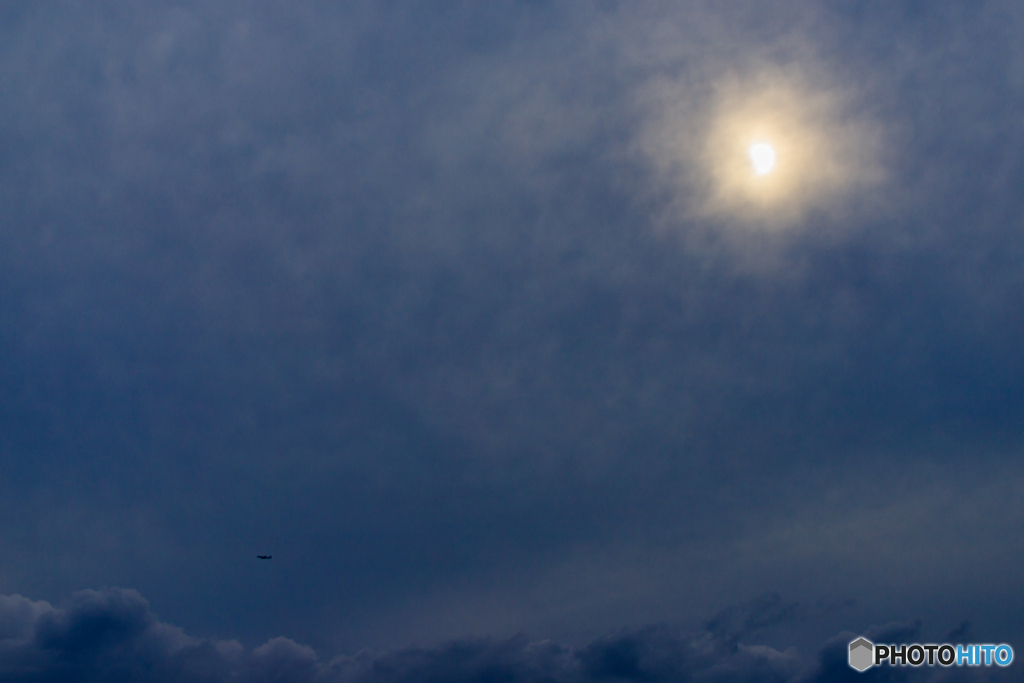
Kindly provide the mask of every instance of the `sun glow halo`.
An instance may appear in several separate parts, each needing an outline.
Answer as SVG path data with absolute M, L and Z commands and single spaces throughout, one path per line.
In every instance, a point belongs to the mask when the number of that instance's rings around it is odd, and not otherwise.
M 764 143 L 759 143 L 752 145 L 749 149 L 749 157 L 754 170 L 757 175 L 765 175 L 771 172 L 776 164 L 776 154 L 774 149 L 771 145 Z
M 642 145 L 674 199 L 665 213 L 668 223 L 682 217 L 725 221 L 731 229 L 779 230 L 800 227 L 810 211 L 836 216 L 849 209 L 846 202 L 864 196 L 862 190 L 876 186 L 885 176 L 880 159 L 881 127 L 866 114 L 858 114 L 856 92 L 832 83 L 826 73 L 803 74 L 797 67 L 784 69 L 769 66 L 748 75 L 728 72 L 706 89 L 686 80 L 655 79 L 647 91 L 653 114 L 643 132 Z

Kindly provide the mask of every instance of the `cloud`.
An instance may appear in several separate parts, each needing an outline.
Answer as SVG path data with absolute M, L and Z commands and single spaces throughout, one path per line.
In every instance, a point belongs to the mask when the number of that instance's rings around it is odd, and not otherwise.
M 1021 84 L 1020 12 L 1012 2 L 931 3 L 920 13 L 895 3 L 634 2 L 310 3 L 282 10 L 272 2 L 40 2 L 2 10 L 3 228 L 0 232 L 2 510 L 3 590 L 58 596 L 80 585 L 135 585 L 176 622 L 204 632 L 240 632 L 260 643 L 286 618 L 299 639 L 346 629 L 346 645 L 418 643 L 417 634 L 560 632 L 656 621 L 680 606 L 713 612 L 726 593 L 756 594 L 787 580 L 807 591 L 836 592 L 836 573 L 931 604 L 922 575 L 951 609 L 1013 582 L 1020 516 L 1014 499 L 1021 406 Z M 708 171 L 708 148 L 756 109 L 786 111 L 839 165 L 810 179 L 786 220 L 801 228 L 714 241 L 748 213 L 742 187 Z M 259 570 L 243 564 L 255 547 L 295 560 Z M 979 627 L 1017 607 L 1004 602 L 969 617 Z M 666 214 L 678 232 L 711 242 L 663 239 Z M 859 194 L 872 194 L 888 212 L 859 211 Z M 882 189 L 869 183 L 878 165 L 890 172 Z M 736 263 L 770 261 L 779 268 L 747 271 Z M 269 645 L 260 661 L 293 661 Z M 889 593 L 872 606 L 887 615 Z M 850 529 L 861 516 L 878 525 Z
M 34 602 L 20 596 L 6 596 L 0 599 L 0 622 L 6 625 L 0 645 L 0 678 L 6 681 L 220 681 L 239 680 L 262 681 L 296 681 L 315 680 L 316 657 L 310 648 L 301 646 L 286 638 L 276 638 L 251 651 L 246 651 L 238 642 L 198 639 L 186 635 L 181 629 L 159 621 L 146 600 L 136 591 L 128 589 L 83 590 L 73 596 L 66 607 L 56 608 L 45 602 Z
M 936 671 L 910 672 L 887 670 L 853 678 L 845 659 L 846 633 L 826 643 L 815 657 L 803 658 L 793 647 L 783 652 L 754 642 L 767 624 L 792 618 L 794 606 L 771 595 L 722 613 L 694 632 L 663 626 L 626 630 L 576 648 L 547 640 L 534 642 L 521 635 L 503 640 L 479 638 L 447 642 L 432 648 L 407 648 L 377 655 L 368 651 L 323 662 L 312 649 L 280 636 L 248 651 L 239 642 L 189 637 L 180 629 L 160 621 L 136 590 L 115 588 L 78 592 L 62 609 L 19 596 L 0 596 L 0 678 L 9 683 L 105 682 L 160 683 L 659 683 L 680 682 L 810 683 L 851 680 L 924 681 L 983 680 Z M 869 630 L 864 635 L 882 642 L 905 642 L 918 636 L 920 624 L 901 624 Z

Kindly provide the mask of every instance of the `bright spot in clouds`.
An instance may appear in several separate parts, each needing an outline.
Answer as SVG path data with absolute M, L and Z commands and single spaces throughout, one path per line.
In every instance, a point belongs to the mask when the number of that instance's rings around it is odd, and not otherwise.
M 670 224 L 687 217 L 689 226 L 780 229 L 801 227 L 809 214 L 840 216 L 865 204 L 884 178 L 880 125 L 859 107 L 856 89 L 820 73 L 807 74 L 797 66 L 781 67 L 764 66 L 752 73 L 728 72 L 706 83 L 684 77 L 660 79 L 644 94 L 652 114 L 642 143 L 678 200 L 665 214 Z
M 759 175 L 763 175 L 768 173 L 774 168 L 776 161 L 776 155 L 773 147 L 764 143 L 759 143 L 750 147 L 749 152 L 749 156 L 755 172 Z

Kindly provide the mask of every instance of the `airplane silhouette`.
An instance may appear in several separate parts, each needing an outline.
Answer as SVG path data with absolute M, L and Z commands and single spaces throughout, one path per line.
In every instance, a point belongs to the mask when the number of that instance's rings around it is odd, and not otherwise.
M 268 559 L 272 559 L 272 555 L 258 555 L 257 558 L 260 559 L 266 560 Z

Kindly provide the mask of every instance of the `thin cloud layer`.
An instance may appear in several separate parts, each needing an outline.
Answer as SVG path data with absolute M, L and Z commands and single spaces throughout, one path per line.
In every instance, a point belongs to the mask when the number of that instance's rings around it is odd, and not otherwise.
M 999 639 L 1021 631 L 1014 572 L 1021 554 L 1020 423 L 1024 415 L 1023 186 L 1024 16 L 1018 2 L 618 2 L 359 3 L 43 1 L 0 8 L 0 357 L 0 591 L 57 600 L 80 586 L 133 585 L 188 633 L 230 633 L 256 643 L 282 632 L 331 654 L 487 636 L 500 640 L 520 630 L 578 645 L 619 626 L 692 619 L 781 586 L 807 600 L 861 605 L 802 638 L 920 615 L 930 624 L 967 617 Z M 733 138 L 764 111 L 779 133 L 780 193 L 757 196 L 736 174 Z M 149 633 L 147 612 L 125 597 L 124 618 Z

